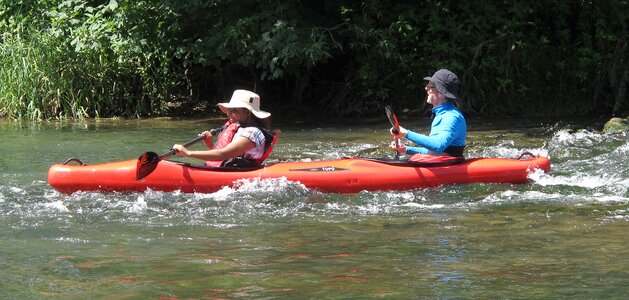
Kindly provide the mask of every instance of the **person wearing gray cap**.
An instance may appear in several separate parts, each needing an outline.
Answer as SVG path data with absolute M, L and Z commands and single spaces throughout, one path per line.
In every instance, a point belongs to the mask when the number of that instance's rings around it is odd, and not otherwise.
M 460 82 L 456 74 L 446 69 L 440 69 L 433 76 L 423 78 L 429 82 L 425 87 L 427 94 L 426 102 L 432 105 L 433 118 L 429 135 L 424 135 L 399 126 L 399 132 L 395 133 L 391 129 L 391 134 L 395 140 L 403 137 L 413 142 L 419 146 L 412 147 L 401 144 L 391 143 L 390 148 L 399 152 L 411 155 L 416 154 L 427 154 L 440 156 L 444 155 L 458 157 L 463 157 L 466 140 L 466 122 L 463 115 L 456 106 L 454 102 L 461 99 L 458 94 Z

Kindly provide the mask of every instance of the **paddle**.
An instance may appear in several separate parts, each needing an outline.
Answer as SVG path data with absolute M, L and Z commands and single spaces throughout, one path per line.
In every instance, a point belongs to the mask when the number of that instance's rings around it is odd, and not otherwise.
M 385 110 L 388 118 L 393 128 L 392 132 L 395 134 L 399 133 L 399 123 L 396 116 L 393 111 L 391 107 L 387 105 L 386 107 L 385 105 Z M 396 147 L 400 147 L 400 143 L 399 139 L 394 139 L 396 146 Z M 395 160 L 399 159 L 399 153 L 400 152 L 396 151 Z
M 171 149 L 170 151 L 160 156 L 154 152 L 145 152 L 140 155 L 137 162 L 136 169 L 136 180 L 142 179 L 150 174 L 154 171 L 157 166 L 159 162 L 175 154 L 177 150 Z M 183 144 L 184 147 L 187 147 L 205 139 L 205 135 L 201 135 Z M 210 132 L 214 135 L 224 129 L 224 127 L 218 127 L 220 128 L 211 129 Z

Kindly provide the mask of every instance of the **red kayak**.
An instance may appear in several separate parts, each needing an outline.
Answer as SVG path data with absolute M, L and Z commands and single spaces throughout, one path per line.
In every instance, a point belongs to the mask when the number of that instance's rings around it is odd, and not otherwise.
M 48 182 L 56 190 L 63 193 L 72 193 L 77 191 L 126 192 L 151 190 L 208 193 L 215 192 L 226 186 L 233 186 L 236 181 L 244 179 L 261 179 L 284 178 L 290 181 L 299 182 L 309 188 L 332 193 L 354 193 L 365 191 L 409 190 L 444 185 L 478 183 L 502 183 L 519 184 L 528 182 L 528 174 L 537 168 L 546 172 L 550 172 L 550 160 L 545 157 L 531 157 L 526 159 L 490 158 L 472 158 L 450 163 L 405 161 L 384 159 L 356 158 L 303 162 L 280 162 L 253 169 L 213 168 L 166 160 L 160 161 L 152 172 L 141 180 L 136 180 L 137 159 L 90 165 L 64 163 L 51 166 L 48 173 Z

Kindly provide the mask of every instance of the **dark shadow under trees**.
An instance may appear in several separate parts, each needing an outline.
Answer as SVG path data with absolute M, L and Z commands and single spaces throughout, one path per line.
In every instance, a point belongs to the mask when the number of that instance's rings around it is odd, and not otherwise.
M 27 116 L 40 118 L 96 116 L 144 117 L 165 115 L 190 116 L 216 113 L 215 103 L 228 99 L 233 89 L 244 88 L 257 91 L 263 97 L 263 106 L 277 114 L 348 116 L 381 114 L 384 105 L 390 104 L 399 109 L 423 110 L 424 77 L 443 67 L 458 73 L 463 82 L 463 110 L 470 115 L 508 115 L 567 116 L 624 114 L 629 110 L 626 93 L 628 77 L 627 32 L 629 5 L 626 1 L 575 2 L 571 1 L 303 1 L 92 1 L 82 2 L 63 0 L 41 2 L 25 1 L 0 4 L 1 49 L 4 55 L 19 47 L 49 47 L 54 62 L 33 72 L 12 75 L 19 64 L 19 57 L 5 58 L 0 71 L 0 101 L 6 108 L 0 114 L 8 117 Z M 32 77 L 29 98 L 20 94 L 24 87 L 15 88 L 28 76 L 38 78 L 56 78 L 47 85 L 37 85 Z

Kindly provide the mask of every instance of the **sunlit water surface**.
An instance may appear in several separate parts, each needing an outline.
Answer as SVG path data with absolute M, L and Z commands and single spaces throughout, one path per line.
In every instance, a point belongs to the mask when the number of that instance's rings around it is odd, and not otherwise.
M 48 166 L 74 156 L 87 164 L 133 158 L 145 151 L 167 152 L 172 144 L 185 142 L 201 131 L 219 125 L 219 121 L 102 121 L 71 123 L 0 123 L 0 292 L 3 299 L 56 298 L 356 298 L 444 298 L 448 299 L 545 298 L 624 298 L 629 281 L 629 167 L 627 163 L 629 144 L 627 135 L 608 135 L 567 122 L 512 120 L 491 123 L 479 120 L 470 120 L 467 156 L 517 157 L 526 150 L 552 158 L 552 174 L 531 173 L 531 183 L 520 185 L 474 184 L 395 192 L 363 192 L 351 195 L 324 194 L 284 180 L 247 181 L 211 194 L 166 193 L 155 191 L 128 194 L 76 193 L 72 195 L 57 194 L 46 182 Z M 331 159 L 348 156 L 394 157 L 387 147 L 390 141 L 385 120 L 366 124 L 313 126 L 286 125 L 270 161 Z M 427 120 L 405 122 L 405 126 L 426 132 Z

